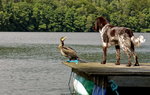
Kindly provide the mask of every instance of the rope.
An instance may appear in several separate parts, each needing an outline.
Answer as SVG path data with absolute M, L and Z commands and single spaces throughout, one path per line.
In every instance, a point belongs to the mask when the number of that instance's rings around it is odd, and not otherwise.
M 70 85 L 72 77 L 73 78 L 74 78 L 74 74 L 72 70 L 71 71 L 68 83 L 70 94 L 73 95 L 71 94 L 75 91 L 73 90 L 72 92 L 72 89 Z
M 102 95 L 105 95 L 104 90 L 104 88 L 105 80 L 103 76 L 102 85 Z
M 115 95 L 119 95 L 118 90 L 117 92 L 118 86 L 115 82 L 114 80 L 110 80 L 110 82 L 109 80 L 110 86 L 112 90 L 113 91 L 117 94 Z

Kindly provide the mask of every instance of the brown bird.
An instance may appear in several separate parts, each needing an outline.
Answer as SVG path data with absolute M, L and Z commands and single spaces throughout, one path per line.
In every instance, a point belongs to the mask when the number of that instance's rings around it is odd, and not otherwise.
M 58 47 L 60 51 L 61 54 L 66 57 L 69 58 L 70 62 L 72 60 L 78 60 L 79 58 L 77 55 L 77 53 L 74 49 L 70 47 L 64 46 L 64 42 L 67 37 L 61 37 L 60 39 L 60 43 Z

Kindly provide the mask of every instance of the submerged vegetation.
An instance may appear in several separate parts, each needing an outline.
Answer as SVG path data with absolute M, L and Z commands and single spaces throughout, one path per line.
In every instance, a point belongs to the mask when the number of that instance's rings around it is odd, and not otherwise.
M 136 32 L 150 32 L 150 0 L 0 0 L 0 31 L 38 31 L 59 32 L 89 32 L 93 31 L 92 27 L 94 19 L 99 16 L 103 16 L 105 17 L 114 25 L 129 27 Z

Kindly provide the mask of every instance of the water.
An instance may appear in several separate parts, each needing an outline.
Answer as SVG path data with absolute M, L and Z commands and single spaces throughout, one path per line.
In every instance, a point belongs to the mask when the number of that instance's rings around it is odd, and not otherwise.
M 60 55 L 60 54 L 56 47 L 59 43 L 59 38 L 63 36 L 67 36 L 68 38 L 65 42 L 66 45 L 70 46 L 75 49 L 78 53 L 82 60 L 83 59 L 90 62 L 100 62 L 101 60 L 101 53 L 102 55 L 100 36 L 99 38 L 99 33 L 37 33 L 17 32 L 0 32 L 0 95 L 64 95 L 69 93 L 68 85 L 69 77 L 71 69 L 60 63 L 63 61 L 67 60 L 67 59 Z M 144 35 L 146 39 L 146 43 L 143 44 L 141 48 L 136 48 L 137 53 L 138 53 L 140 63 L 141 62 L 150 62 L 150 49 L 149 43 L 150 45 L 150 40 L 149 38 L 150 34 L 146 33 L 147 34 L 141 34 Z M 114 56 L 115 51 L 113 47 L 108 49 L 108 62 L 115 62 L 115 54 Z M 122 52 L 121 58 L 121 62 L 126 62 L 126 55 Z M 137 33 L 136 35 L 142 35 Z

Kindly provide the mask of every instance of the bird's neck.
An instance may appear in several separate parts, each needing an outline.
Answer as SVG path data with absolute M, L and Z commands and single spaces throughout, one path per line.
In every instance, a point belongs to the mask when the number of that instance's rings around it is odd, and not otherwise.
M 59 47 L 63 47 L 64 46 L 64 42 L 62 41 L 60 41 L 60 43 Z

